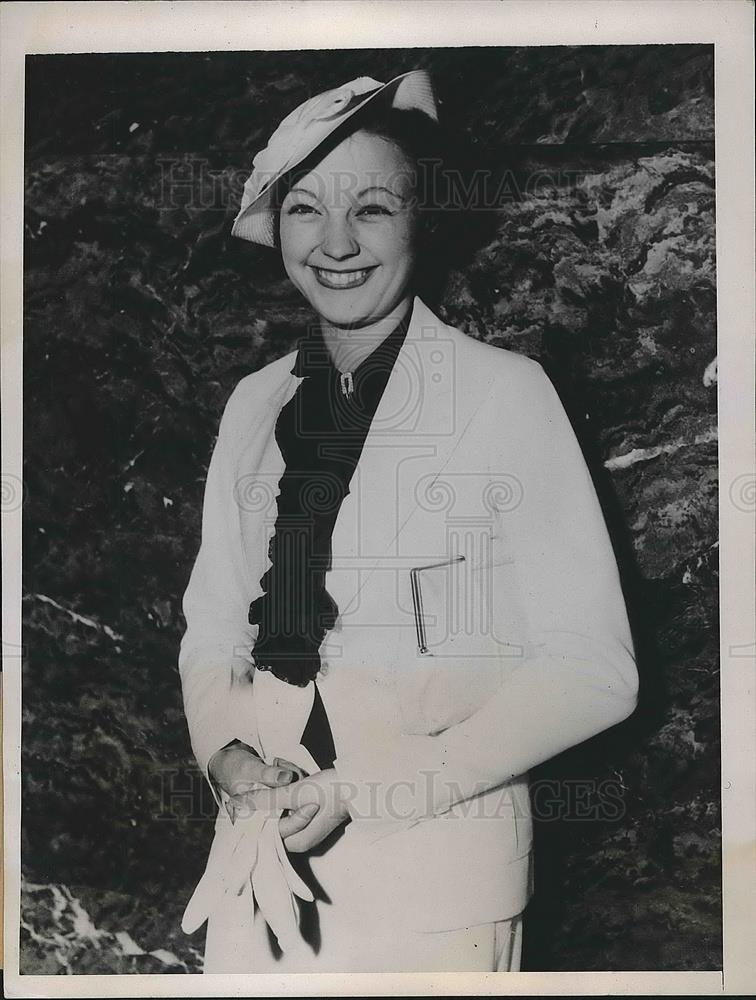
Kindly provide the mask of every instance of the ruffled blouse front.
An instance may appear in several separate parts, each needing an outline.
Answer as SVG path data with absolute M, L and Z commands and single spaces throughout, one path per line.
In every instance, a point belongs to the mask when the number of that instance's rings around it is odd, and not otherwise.
M 260 626 L 253 651 L 256 669 L 267 670 L 286 683 L 304 686 L 315 679 L 320 669 L 319 646 L 338 618 L 338 609 L 324 583 L 331 564 L 331 539 L 336 520 L 363 449 L 365 439 L 407 331 L 411 311 L 352 373 L 350 386 L 335 367 L 318 327 L 301 339 L 292 373 L 303 378 L 296 392 L 280 411 L 274 431 L 285 465 L 278 487 L 276 524 L 269 545 L 270 566 L 259 582 L 264 592 L 249 607 L 249 622 Z

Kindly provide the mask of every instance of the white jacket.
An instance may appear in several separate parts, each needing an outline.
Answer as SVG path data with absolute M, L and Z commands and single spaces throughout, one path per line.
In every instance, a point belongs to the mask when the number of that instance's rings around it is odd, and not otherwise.
M 632 642 L 611 543 L 582 453 L 555 390 L 537 362 L 482 343 L 446 325 L 416 298 L 409 329 L 369 431 L 359 463 L 333 532 L 332 565 L 325 583 L 341 614 L 320 650 L 325 670 L 318 683 L 334 735 L 338 779 L 347 783 L 352 818 L 347 834 L 364 840 L 367 864 L 383 865 L 409 925 L 423 930 L 443 930 L 504 918 L 523 910 L 531 890 L 532 831 L 526 774 L 535 765 L 625 719 L 636 705 L 637 677 Z M 295 759 L 314 691 L 283 684 L 251 667 L 256 627 L 247 623 L 249 603 L 259 595 L 275 521 L 277 484 L 285 467 L 273 433 L 277 415 L 302 380 L 291 373 L 293 352 L 241 380 L 226 406 L 207 478 L 201 546 L 183 602 L 187 624 L 179 660 L 185 708 L 194 753 L 204 773 L 212 753 L 237 737 L 265 755 Z M 418 650 L 418 610 L 413 600 L 411 569 L 439 565 L 418 573 L 428 652 Z

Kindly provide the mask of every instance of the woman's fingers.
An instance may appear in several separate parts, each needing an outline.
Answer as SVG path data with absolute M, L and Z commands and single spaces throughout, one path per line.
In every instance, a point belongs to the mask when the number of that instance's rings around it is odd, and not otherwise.
M 292 765 L 279 766 L 277 763 L 272 765 L 264 765 L 261 772 L 260 782 L 269 787 L 276 787 L 282 785 L 286 785 L 296 780 L 298 776 L 297 772 Z
M 236 816 L 250 816 L 255 812 L 270 816 L 286 810 L 297 811 L 306 805 L 314 804 L 318 809 L 323 808 L 333 812 L 333 792 L 330 784 L 321 780 L 314 776 L 283 785 L 271 786 L 258 783 L 250 789 L 238 792 L 234 795 Z
M 309 803 L 296 810 L 290 812 L 279 820 L 279 828 L 281 836 L 284 840 L 303 831 L 311 822 L 314 817 L 317 813 L 319 808 L 316 803 Z
M 261 785 L 269 787 L 285 786 L 297 780 L 303 772 L 293 764 L 278 757 L 273 765 L 266 764 L 253 749 L 241 744 L 236 744 L 222 749 L 213 756 L 208 772 L 221 788 L 230 795 L 240 795 Z
M 298 780 L 308 776 L 308 772 L 302 768 L 283 758 L 275 757 L 273 761 L 273 765 L 283 769 L 292 771 Z
M 287 766 L 267 765 L 260 759 L 250 755 L 238 762 L 231 779 L 227 784 L 226 789 L 231 795 L 240 795 L 262 785 L 271 788 L 279 786 L 285 786 L 296 780 L 298 776 L 292 765 Z
M 287 850 L 296 853 L 310 850 L 328 836 L 336 827 L 344 822 L 346 817 L 344 808 L 335 796 L 332 771 L 325 771 L 308 778 L 296 781 L 286 786 L 271 787 L 259 785 L 253 790 L 234 797 L 234 818 L 258 816 L 279 817 L 279 829 Z
M 296 810 L 308 803 L 303 800 L 295 801 L 292 794 L 294 787 L 300 787 L 298 781 L 295 786 L 271 787 L 259 787 L 247 793 L 244 797 L 249 804 L 249 808 L 271 814 L 280 810 Z
M 313 803 L 320 807 L 324 807 L 328 800 L 328 789 L 312 778 L 307 778 L 285 786 L 271 787 L 260 787 L 248 793 L 247 797 L 254 809 L 268 813 L 272 813 L 278 810 L 296 810 L 307 804 Z
M 271 816 L 285 810 L 295 811 L 312 801 L 312 797 L 306 798 L 300 796 L 297 801 L 292 794 L 294 788 L 299 788 L 299 781 L 292 786 L 270 787 L 258 784 L 251 789 L 238 792 L 230 797 L 229 802 L 232 806 L 234 821 L 241 818 L 249 818 L 255 813 L 262 813 L 267 816 Z
M 343 821 L 338 818 L 328 814 L 327 810 L 318 810 L 307 825 L 284 839 L 284 846 L 289 853 L 302 853 L 310 850 L 320 843 Z

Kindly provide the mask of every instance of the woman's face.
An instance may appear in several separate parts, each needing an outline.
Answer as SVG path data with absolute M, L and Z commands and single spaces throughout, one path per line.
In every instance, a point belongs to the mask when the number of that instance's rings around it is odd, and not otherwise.
M 367 326 L 385 317 L 407 296 L 415 261 L 415 220 L 413 167 L 405 155 L 393 142 L 365 132 L 356 132 L 333 149 L 311 172 L 299 179 L 286 195 L 280 213 L 280 244 L 287 274 L 324 321 L 333 326 Z

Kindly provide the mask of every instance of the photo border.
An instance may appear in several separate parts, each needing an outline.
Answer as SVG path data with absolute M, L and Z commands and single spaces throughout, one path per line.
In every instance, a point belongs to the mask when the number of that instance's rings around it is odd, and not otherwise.
M 0 294 L 3 409 L 2 431 L 3 489 L 22 489 L 22 292 L 24 55 L 65 52 L 230 51 L 234 50 L 685 43 L 715 44 L 716 251 L 717 267 L 721 667 L 724 972 L 625 972 L 444 974 L 205 975 L 19 975 L 20 870 L 21 598 L 21 505 L 2 509 L 3 597 L 4 938 L 6 996 L 262 996 L 580 994 L 733 995 L 753 992 L 756 982 L 752 937 L 756 919 L 756 634 L 754 630 L 754 488 L 756 484 L 754 417 L 754 247 L 753 4 L 740 0 L 512 0 L 344 2 L 180 2 L 4 3 L 0 9 L 0 204 L 2 212 Z

